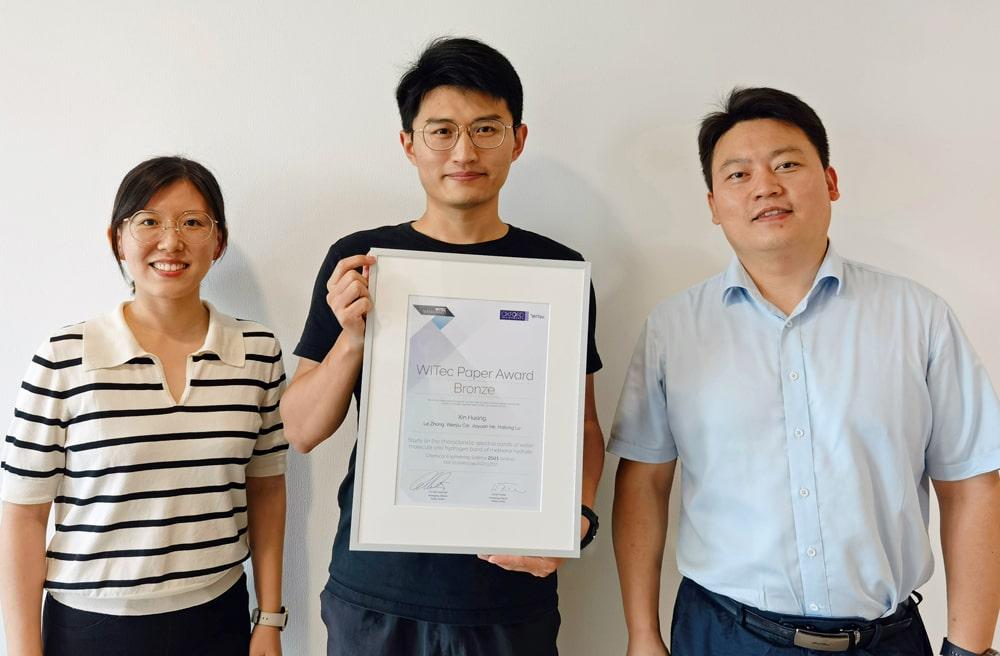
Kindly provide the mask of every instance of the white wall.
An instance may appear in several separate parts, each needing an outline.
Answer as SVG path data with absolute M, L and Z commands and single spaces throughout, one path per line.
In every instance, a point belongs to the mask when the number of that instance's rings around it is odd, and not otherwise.
M 1000 92 L 996 85 L 1000 4 L 985 0 L 948 3 L 905 1 L 861 2 L 530 2 L 458 3 L 316 2 L 20 2 L 0 0 L 0 288 L 4 338 L 0 343 L 0 408 L 9 415 L 24 367 L 50 329 L 99 314 L 126 296 L 103 236 L 115 190 L 127 169 L 151 155 L 182 153 L 210 165 L 222 182 L 232 228 L 231 250 L 206 280 L 205 296 L 230 313 L 258 319 L 278 331 L 290 370 L 316 270 L 329 243 L 352 230 L 417 217 L 423 198 L 415 173 L 399 151 L 393 90 L 398 76 L 428 38 L 445 33 L 477 35 L 506 53 L 523 77 L 530 139 L 506 186 L 501 214 L 512 223 L 550 235 L 585 253 L 593 262 L 599 309 L 598 343 L 606 366 L 597 378 L 600 416 L 608 430 L 629 354 L 644 316 L 658 300 L 720 270 L 731 254 L 709 217 L 694 144 L 698 121 L 732 85 L 766 84 L 796 92 L 813 105 L 827 124 L 844 197 L 834 208 L 833 238 L 841 254 L 909 275 L 950 300 L 995 379 L 1000 378 L 1000 298 L 997 294 L 1000 190 L 996 161 L 1000 146 Z M 320 654 L 325 636 L 317 607 L 337 518 L 335 494 L 354 436 L 348 428 L 311 455 L 290 457 L 286 600 L 294 615 L 284 643 L 287 655 Z M 567 563 L 561 574 L 562 652 L 573 656 L 623 653 L 625 633 L 610 540 L 610 504 L 615 458 L 609 458 L 598 509 L 606 528 L 582 562 Z M 936 647 L 946 628 L 941 566 L 922 606 Z M 663 625 L 667 626 L 678 575 L 670 564 L 663 575 Z

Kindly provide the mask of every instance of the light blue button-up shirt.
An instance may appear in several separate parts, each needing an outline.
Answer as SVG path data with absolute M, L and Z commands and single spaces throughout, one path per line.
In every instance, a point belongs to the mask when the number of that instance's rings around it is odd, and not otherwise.
M 626 459 L 656 463 L 681 458 L 682 498 L 677 554 L 680 573 L 713 591 L 764 610 L 795 615 L 876 618 L 887 614 L 930 577 L 934 566 L 928 534 L 929 479 L 958 480 L 1000 468 L 1000 405 L 987 375 L 949 307 L 936 295 L 910 280 L 840 258 L 830 246 L 809 293 L 788 317 L 764 298 L 736 258 L 724 273 L 662 302 L 649 316 L 632 357 L 607 449 Z

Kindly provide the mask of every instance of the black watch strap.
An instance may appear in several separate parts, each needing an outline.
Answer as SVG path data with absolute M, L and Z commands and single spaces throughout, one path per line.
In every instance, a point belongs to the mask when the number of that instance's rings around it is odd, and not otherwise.
M 946 638 L 945 638 L 942 645 L 940 653 L 943 656 L 993 656 L 999 653 L 991 648 L 981 654 L 964 649 L 953 644 Z
M 581 540 L 580 548 L 581 550 L 587 547 L 594 539 L 596 537 L 599 525 L 598 517 L 594 510 L 586 505 L 581 505 L 581 515 L 589 520 L 589 527 L 587 532 Z

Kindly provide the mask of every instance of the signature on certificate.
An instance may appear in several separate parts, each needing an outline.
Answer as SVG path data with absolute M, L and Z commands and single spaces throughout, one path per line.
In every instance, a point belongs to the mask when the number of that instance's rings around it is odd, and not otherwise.
M 521 494 L 527 493 L 515 483 L 499 482 L 493 485 L 491 489 L 491 493 L 498 494 L 510 494 L 512 493 Z
M 448 481 L 453 472 L 442 471 L 440 472 L 431 472 L 421 476 L 411 483 L 409 489 L 412 490 L 444 490 Z

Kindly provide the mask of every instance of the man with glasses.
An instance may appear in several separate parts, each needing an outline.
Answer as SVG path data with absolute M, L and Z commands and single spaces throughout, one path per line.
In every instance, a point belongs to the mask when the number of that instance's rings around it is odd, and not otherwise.
M 673 656 L 851 653 L 878 656 L 926 656 L 932 653 L 912 592 L 928 581 L 934 566 L 927 529 L 930 479 L 939 499 L 948 599 L 948 640 L 940 653 L 952 656 L 989 653 L 1000 601 L 1000 405 L 987 375 L 945 302 L 914 282 L 840 257 L 828 241 L 832 202 L 840 196 L 824 127 L 815 112 L 796 96 L 767 87 L 733 91 L 721 111 L 705 117 L 698 139 L 712 222 L 720 226 L 736 255 L 726 271 L 661 303 L 650 315 L 633 354 L 608 448 L 621 457 L 615 489 L 614 542 L 629 633 L 629 656 L 667 654 L 659 626 L 658 597 L 670 488 L 678 458 L 683 462 L 677 559 L 684 578 L 678 591 L 671 632 Z
M 499 195 L 512 163 L 523 153 L 528 129 L 521 121 L 522 89 L 517 73 L 503 55 L 481 42 L 451 37 L 433 42 L 401 79 L 396 93 L 402 121 L 401 144 L 405 155 L 416 168 L 426 195 L 425 211 L 417 220 L 355 233 L 335 242 L 321 266 L 302 337 L 295 350 L 301 362 L 281 405 L 287 439 L 300 451 L 308 452 L 332 434 L 344 420 L 352 395 L 359 400 L 366 314 L 371 307 L 367 286 L 367 268 L 378 264 L 365 254 L 373 247 L 497 256 L 581 260 L 581 255 L 549 239 L 505 223 L 498 215 Z M 465 654 L 527 656 L 555 654 L 559 622 L 555 572 L 559 559 L 535 557 L 450 555 L 351 551 L 349 545 L 356 451 L 351 454 L 347 475 L 337 495 L 341 511 L 328 582 L 322 596 L 322 615 L 328 631 L 328 654 L 355 656 Z M 583 496 L 584 514 L 596 519 L 591 512 L 603 464 L 603 439 L 596 412 L 592 375 L 601 365 L 594 338 L 596 309 L 591 289 L 585 410 Z M 590 539 L 596 527 L 586 515 L 581 524 Z

